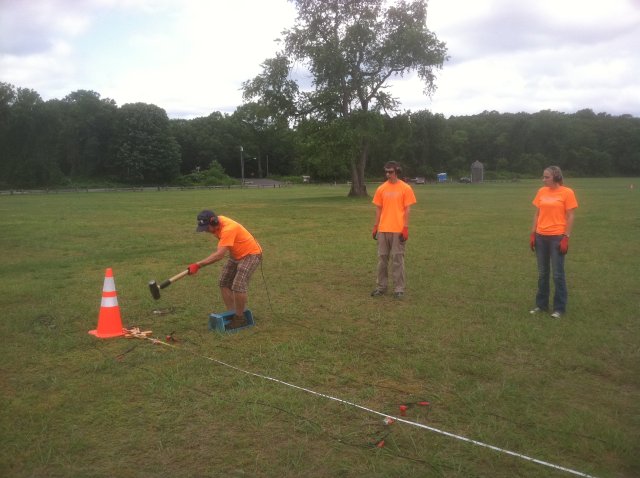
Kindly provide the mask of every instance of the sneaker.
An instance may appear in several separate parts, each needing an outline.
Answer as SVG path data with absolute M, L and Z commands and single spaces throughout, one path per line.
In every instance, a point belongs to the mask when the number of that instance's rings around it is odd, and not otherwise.
M 558 311 L 554 311 L 551 315 L 551 318 L 558 319 L 560 319 L 562 315 L 562 313 Z
M 244 316 L 240 316 L 234 315 L 234 316 L 226 326 L 226 330 L 231 330 L 243 327 L 247 325 L 247 321 L 245 317 Z
M 544 312 L 546 311 L 538 307 L 535 307 L 535 308 L 529 311 L 529 313 L 532 315 L 536 315 Z
M 394 298 L 397 299 L 403 299 L 404 295 L 404 292 L 395 292 L 394 294 Z
M 371 296 L 374 297 L 380 296 L 384 295 L 385 292 L 379 289 L 376 289 L 371 292 Z

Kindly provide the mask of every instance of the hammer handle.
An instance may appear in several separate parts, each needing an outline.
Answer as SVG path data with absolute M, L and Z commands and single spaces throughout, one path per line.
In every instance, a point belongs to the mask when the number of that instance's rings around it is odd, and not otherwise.
M 162 289 L 166 288 L 174 282 L 184 277 L 189 274 L 189 270 L 187 269 L 166 280 L 159 285 L 159 288 Z

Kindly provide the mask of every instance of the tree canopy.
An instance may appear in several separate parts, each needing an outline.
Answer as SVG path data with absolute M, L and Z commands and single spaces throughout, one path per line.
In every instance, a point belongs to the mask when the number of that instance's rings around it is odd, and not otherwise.
M 206 117 L 190 119 L 169 119 L 163 109 L 146 103 L 131 103 L 120 106 L 92 91 L 78 90 L 60 99 L 44 101 L 36 91 L 0 83 L 0 188 L 49 188 L 98 183 L 120 183 L 142 185 L 230 184 L 240 176 L 240 149 L 242 145 L 246 178 L 273 177 L 294 179 L 307 174 L 317 181 L 346 181 L 352 178 L 352 163 L 344 158 L 358 157 L 360 144 L 368 144 L 368 160 L 364 175 L 367 181 L 380 181 L 383 164 L 390 158 L 399 160 L 406 176 L 434 179 L 438 172 L 448 172 L 451 177 L 468 176 L 471 164 L 477 160 L 484 164 L 485 178 L 538 177 L 543 168 L 551 164 L 560 165 L 567 176 L 640 176 L 640 119 L 629 115 L 616 116 L 585 110 L 570 114 L 546 110 L 531 114 L 488 111 L 472 116 L 445 117 L 427 110 L 389 115 L 383 112 L 355 110 L 347 117 L 337 117 L 329 121 L 312 115 L 294 125 L 273 116 L 264 103 L 245 103 L 232 114 L 214 112 Z
M 435 78 L 433 70 L 442 66 L 446 58 L 446 47 L 426 26 L 427 4 L 426 0 L 400 1 L 391 4 L 383 0 L 291 0 L 297 10 L 295 25 L 284 32 L 284 49 L 274 58 L 263 62 L 263 73 L 244 84 L 244 98 L 263 104 L 272 115 L 294 119 L 298 122 L 320 120 L 327 128 L 335 128 L 334 121 L 353 132 L 349 147 L 344 148 L 344 135 L 334 147 L 334 153 L 350 167 L 352 182 L 350 196 L 366 196 L 365 174 L 371 143 L 370 138 L 374 131 L 366 133 L 362 127 L 376 122 L 365 118 L 369 112 L 395 111 L 399 102 L 387 91 L 390 79 L 413 72 L 425 83 L 425 93 L 433 92 Z M 312 88 L 305 92 L 291 76 L 292 66 L 297 62 L 307 69 L 312 79 Z

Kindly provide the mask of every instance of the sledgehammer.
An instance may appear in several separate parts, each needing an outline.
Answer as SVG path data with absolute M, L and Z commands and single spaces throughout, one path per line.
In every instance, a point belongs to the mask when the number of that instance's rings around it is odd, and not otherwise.
M 149 287 L 152 297 L 157 301 L 160 297 L 160 290 L 166 288 L 174 282 L 184 277 L 189 274 L 189 270 L 187 269 L 172 277 L 164 281 L 160 284 L 159 286 L 155 280 L 149 281 Z

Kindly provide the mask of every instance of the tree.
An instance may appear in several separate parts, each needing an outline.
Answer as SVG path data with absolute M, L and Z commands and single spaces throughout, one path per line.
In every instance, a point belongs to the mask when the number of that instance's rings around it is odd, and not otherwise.
M 349 169 L 351 163 L 343 161 L 345 157 L 355 157 L 359 154 L 368 154 L 369 149 L 363 150 L 358 149 L 362 144 L 371 145 L 382 134 L 383 122 L 380 114 L 374 113 L 367 113 L 361 111 L 344 118 L 339 118 L 327 124 L 315 119 L 304 120 L 301 125 L 301 147 L 306 159 L 306 163 L 303 167 L 304 172 L 321 179 L 333 181 L 353 176 L 353 170 Z
M 119 178 L 131 182 L 151 183 L 156 182 L 169 182 L 178 175 L 180 168 L 180 148 L 176 140 L 170 133 L 169 121 L 165 111 L 157 106 L 143 103 L 124 104 L 118 112 L 121 128 L 119 145 L 116 157 L 116 167 L 114 171 Z
M 182 174 L 189 174 L 197 170 L 203 171 L 209 169 L 210 165 L 216 161 L 229 173 L 229 167 L 237 163 L 237 155 L 233 154 L 232 159 L 229 155 L 232 149 L 237 150 L 238 145 L 237 140 L 232 140 L 232 145 L 227 144 L 229 136 L 234 137 L 236 128 L 232 123 L 228 116 L 215 112 L 206 117 L 197 118 L 190 120 L 174 119 L 170 120 L 171 132 L 180 146 L 182 158 L 181 169 Z
M 99 94 L 93 91 L 78 90 L 66 96 L 62 101 L 64 120 L 61 125 L 59 142 L 64 154 L 60 161 L 60 166 L 64 174 L 71 178 L 84 177 L 95 177 L 103 173 L 113 161 L 112 140 L 115 132 L 117 107 L 115 101 L 108 99 L 101 99 Z
M 5 83 L 1 85 L 2 114 L 0 124 L 2 128 L 0 149 L 0 181 L 12 186 L 23 187 L 36 187 L 40 185 L 48 185 L 51 181 L 51 176 L 57 176 L 57 168 L 49 162 L 46 152 L 42 150 L 39 133 L 42 125 L 42 106 L 44 102 L 38 93 L 34 90 L 23 88 L 14 89 L 11 85 Z
M 9 180 L 12 167 L 12 160 L 10 150 L 10 132 L 12 107 L 15 101 L 16 96 L 15 87 L 8 83 L 0 82 L 0 187 L 5 187 Z
M 348 122 L 351 115 L 358 114 L 361 118 L 371 111 L 396 110 L 399 103 L 386 91 L 390 80 L 414 71 L 425 84 L 424 92 L 429 95 L 434 89 L 434 68 L 441 68 L 446 58 L 446 47 L 426 26 L 427 0 L 399 1 L 390 5 L 385 0 L 290 0 L 296 5 L 297 17 L 294 27 L 284 32 L 284 50 L 276 58 L 265 61 L 262 74 L 243 85 L 245 101 L 255 98 L 280 114 L 319 119 L 331 127 L 332 122 L 340 120 L 348 127 L 354 126 L 352 137 L 355 143 L 344 151 L 343 158 L 350 166 L 352 181 L 350 196 L 367 196 L 364 178 L 370 147 L 370 136 L 361 132 L 362 121 Z M 300 92 L 296 82 L 288 78 L 295 61 L 307 68 L 312 77 L 312 90 Z
M 416 170 L 412 173 L 407 170 L 406 174 L 429 177 L 433 179 L 438 172 L 447 172 L 447 165 L 453 157 L 451 135 L 447 122 L 442 114 L 434 114 L 429 111 L 420 111 L 413 113 L 407 113 L 410 127 L 410 153 L 411 157 L 406 159 L 399 158 L 403 165 L 414 165 Z

